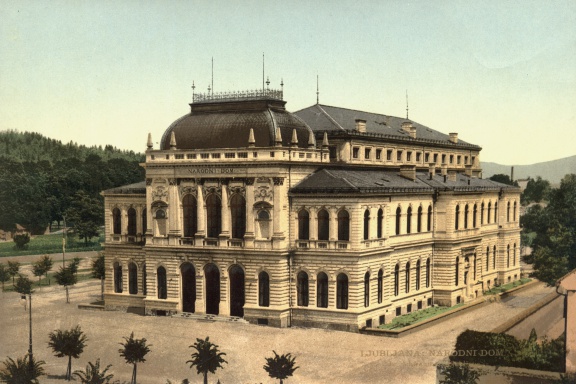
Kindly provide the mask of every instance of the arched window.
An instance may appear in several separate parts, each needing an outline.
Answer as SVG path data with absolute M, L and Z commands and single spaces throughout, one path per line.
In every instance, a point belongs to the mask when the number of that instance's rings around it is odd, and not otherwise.
M 269 277 L 268 273 L 261 271 L 258 276 L 259 288 L 259 306 L 268 307 L 270 303 L 270 284 Z
M 429 288 L 430 286 L 431 269 L 431 265 L 429 257 L 426 262 L 426 288 Z
M 159 266 L 157 270 L 157 291 L 158 299 L 166 299 L 167 297 L 167 287 L 166 270 L 163 266 Z
M 318 221 L 318 240 L 323 240 L 325 241 L 329 240 L 329 216 L 328 212 L 324 209 L 320 209 L 322 210 L 319 210 L 317 215 Z
M 484 211 L 485 205 L 484 207 L 484 202 L 481 203 L 480 216 L 480 225 L 483 225 L 484 223 Z
M 421 271 L 421 262 L 422 261 L 418 260 L 416 266 L 416 275 L 415 286 L 416 290 L 418 290 L 420 289 Z
M 486 271 L 490 270 L 489 269 L 490 252 L 490 248 L 488 246 L 486 249 Z
M 378 273 L 377 288 L 378 286 L 378 304 L 382 303 L 383 299 L 383 271 L 381 268 Z
M 397 296 L 399 295 L 399 266 L 398 263 L 395 267 L 394 274 L 394 295 Z
M 497 249 L 495 245 L 493 248 L 493 269 L 497 268 L 496 267 L 497 251 Z
M 116 262 L 115 262 L 113 266 L 114 268 L 114 292 L 117 293 L 122 293 L 123 291 L 123 284 L 122 267 L 120 263 Z
M 364 213 L 364 240 L 368 240 L 369 239 L 369 235 L 370 217 L 370 212 L 367 208 Z
M 320 272 L 317 276 L 317 307 L 326 308 L 328 307 L 328 277 L 325 272 Z
M 430 232 L 432 228 L 432 207 L 430 204 L 428 208 L 427 221 L 427 231 Z
M 491 222 L 491 202 L 488 203 L 487 214 L 487 224 L 490 224 Z
M 142 232 L 144 235 L 147 231 L 147 210 L 145 207 L 142 212 Z
M 477 258 L 476 254 L 474 254 L 473 259 L 473 276 L 474 282 L 476 282 L 477 276 Z
M 147 295 L 147 278 L 146 265 L 144 262 L 142 265 L 142 293 L 143 295 Z
M 455 209 L 455 230 L 458 230 L 459 228 L 459 224 L 460 208 L 458 204 Z
M 517 204 L 515 200 L 513 206 L 513 221 L 516 221 L 517 208 Z
M 337 277 L 337 309 L 348 309 L 348 278 L 346 274 L 340 273 Z
M 114 207 L 113 212 L 113 234 L 121 234 L 122 223 L 121 222 L 121 213 L 120 209 Z
M 419 206 L 417 213 L 417 231 L 418 233 L 422 232 L 422 216 L 423 210 L 422 206 Z
M 370 305 L 370 273 L 368 272 L 366 272 L 364 278 L 364 306 L 367 307 Z
M 377 238 L 379 238 L 379 239 L 383 237 L 383 210 L 381 209 L 379 209 L 377 215 Z
M 194 237 L 197 231 L 197 202 L 195 197 L 191 194 L 187 194 L 184 198 L 182 203 L 183 207 L 183 216 L 184 224 L 183 222 L 184 232 L 184 237 L 190 238 Z
M 412 207 L 408 207 L 406 217 L 406 233 L 409 234 L 411 233 L 411 223 Z
M 511 267 L 510 266 L 510 246 L 508 243 L 507 248 L 507 268 Z
M 220 235 L 221 231 L 221 200 L 216 194 L 212 193 L 213 194 L 208 195 L 206 199 L 207 225 L 207 237 L 212 238 L 216 238 Z
M 128 264 L 129 293 L 131 294 L 137 294 L 138 292 L 137 268 L 136 264 L 132 262 Z
M 257 220 L 258 238 L 264 239 L 268 239 L 270 236 L 270 215 L 268 211 L 264 209 L 261 210 L 257 212 Z
M 507 222 L 511 221 L 510 220 L 510 212 L 511 206 L 510 201 L 508 201 L 507 206 Z
M 303 209 L 301 209 L 298 213 L 298 238 L 301 240 L 309 240 L 309 214 L 307 210 Z
M 516 243 L 514 243 L 513 248 L 513 266 L 516 266 L 516 249 L 517 251 Z
M 305 271 L 300 271 L 297 276 L 297 305 L 307 307 L 309 302 L 309 282 L 308 275 Z
M 136 210 L 133 208 L 129 208 L 127 213 L 128 215 L 128 235 L 131 236 L 136 236 L 137 231 Z
M 475 228 L 477 227 L 477 204 L 474 204 L 473 211 L 473 221 L 472 225 L 474 229 Z
M 494 223 L 497 223 L 498 221 L 498 202 L 495 202 L 494 207 Z
M 405 291 L 407 294 L 410 290 L 410 262 L 407 262 L 406 264 L 405 277 Z
M 456 257 L 455 270 L 455 285 L 458 286 L 459 284 L 459 257 Z
M 398 235 L 400 234 L 401 222 L 401 209 L 399 206 L 396 211 L 396 217 L 395 234 Z
M 467 204 L 465 205 L 464 216 L 464 229 L 467 229 L 468 227 L 468 223 L 469 209 L 469 205 Z
M 350 226 L 349 213 L 345 210 L 343 209 L 338 212 L 337 220 L 338 218 L 338 240 L 341 241 L 349 241 L 349 224 Z
M 237 239 L 243 239 L 246 231 L 246 200 L 242 195 L 238 194 L 234 194 L 230 200 L 230 205 L 232 224 L 232 238 Z

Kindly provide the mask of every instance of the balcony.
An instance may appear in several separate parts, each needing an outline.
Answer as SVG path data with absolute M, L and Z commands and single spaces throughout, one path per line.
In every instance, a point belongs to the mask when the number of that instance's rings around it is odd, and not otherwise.
M 316 240 L 295 240 L 295 247 L 299 249 L 316 249 L 325 250 L 329 249 L 336 250 L 345 250 L 350 249 L 350 241 L 338 241 Z

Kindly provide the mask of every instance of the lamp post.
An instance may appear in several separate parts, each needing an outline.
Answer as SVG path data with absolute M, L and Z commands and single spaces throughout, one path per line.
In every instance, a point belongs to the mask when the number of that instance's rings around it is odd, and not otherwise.
M 66 238 L 66 219 L 64 215 L 61 217 L 63 217 L 64 225 L 62 243 L 62 252 L 63 256 L 62 263 L 62 268 L 65 268 L 65 256 Z
M 28 349 L 30 370 L 32 371 L 34 367 L 33 359 L 32 338 L 32 295 L 33 291 L 32 286 L 32 282 L 26 277 L 20 275 L 15 287 L 15 291 L 23 295 L 28 295 L 29 303 L 29 351 Z

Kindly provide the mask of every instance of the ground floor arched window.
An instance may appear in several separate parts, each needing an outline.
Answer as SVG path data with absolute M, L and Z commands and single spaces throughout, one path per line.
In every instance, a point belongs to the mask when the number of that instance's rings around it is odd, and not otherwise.
M 166 270 L 163 266 L 159 266 L 157 270 L 157 293 L 158 299 L 167 299 L 167 287 Z
M 328 276 L 324 272 L 320 272 L 317 277 L 317 307 L 326 308 L 328 307 Z
M 261 271 L 258 276 L 259 284 L 259 306 L 268 307 L 270 304 L 270 284 L 269 277 L 268 273 Z
M 135 263 L 131 262 L 128 266 L 129 293 L 132 294 L 137 294 L 138 292 L 137 267 Z
M 348 278 L 346 274 L 340 273 L 337 277 L 337 309 L 348 309 Z
M 308 275 L 305 271 L 300 271 L 297 276 L 297 306 L 303 306 L 307 307 L 309 303 L 309 280 Z
M 117 293 L 122 293 L 123 291 L 123 285 L 122 268 L 121 264 L 117 262 L 115 262 L 113 266 L 114 274 L 114 292 Z

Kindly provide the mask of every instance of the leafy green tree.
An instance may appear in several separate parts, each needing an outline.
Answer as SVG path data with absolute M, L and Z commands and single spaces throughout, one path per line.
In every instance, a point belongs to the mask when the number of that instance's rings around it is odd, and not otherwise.
M 2 285 L 2 291 L 4 291 L 5 287 L 5 282 L 9 281 L 9 280 L 11 276 L 6 265 L 2 263 L 0 263 L 0 281 Z
M 490 180 L 505 184 L 510 185 L 518 186 L 517 182 L 511 180 L 509 175 L 503 174 L 495 174 L 489 178 Z
M 97 257 L 92 260 L 91 272 L 92 278 L 100 279 L 101 283 L 101 300 L 104 300 L 104 291 L 105 269 L 105 258 L 104 253 L 100 252 Z
M 70 206 L 66 212 L 66 216 L 71 223 L 73 223 L 76 232 L 81 240 L 83 238 L 86 246 L 93 237 L 97 237 L 99 228 L 104 223 L 103 212 L 103 205 L 100 199 L 89 196 L 88 194 L 81 190 L 79 190 L 72 198 Z
M 268 373 L 270 377 L 280 380 L 280 384 L 283 384 L 283 380 L 284 380 L 293 375 L 294 371 L 300 367 L 295 367 L 295 357 L 292 357 L 290 353 L 286 354 L 279 355 L 273 350 L 274 356 L 275 357 L 265 358 L 266 362 L 263 368 Z
M 15 276 L 19 274 L 20 264 L 19 262 L 13 261 L 8 261 L 8 272 L 10 276 L 11 276 L 13 281 L 13 286 L 15 282 Z
M 119 349 L 120 356 L 124 358 L 127 364 L 133 364 L 133 371 L 132 375 L 131 384 L 137 384 L 137 363 L 146 361 L 145 357 L 150 351 L 149 345 L 146 345 L 146 338 L 138 339 L 134 339 L 134 335 L 133 331 L 129 337 L 124 337 L 125 342 L 119 344 L 123 346 L 123 348 Z
M 81 259 L 78 257 L 74 257 L 70 263 L 69 263 L 68 267 L 76 276 L 78 271 L 78 270 Z
M 53 265 L 53 261 L 51 257 L 47 255 L 44 255 L 41 260 L 40 260 L 43 265 L 45 273 L 45 277 L 48 279 L 49 285 L 50 283 L 50 279 L 49 281 L 48 275 L 49 271 L 52 269 Z
M 27 245 L 30 241 L 30 235 L 27 233 L 21 233 L 19 234 L 15 234 L 13 237 L 13 241 L 16 243 L 15 248 L 19 250 L 27 249 Z
M 15 291 L 23 295 L 29 295 L 33 293 L 34 291 L 32 287 L 32 281 L 26 277 L 22 275 L 19 275 L 19 277 L 14 286 Z
M 535 179 L 529 178 L 527 185 L 521 196 L 521 203 L 524 205 L 534 202 L 538 203 L 547 200 L 549 192 L 550 194 L 551 187 L 549 181 L 544 180 L 539 176 Z
M 100 363 L 100 359 L 97 359 L 95 365 L 90 361 L 86 367 L 85 371 L 78 370 L 74 372 L 74 376 L 78 378 L 82 384 L 105 384 L 110 383 L 113 378 L 113 374 L 107 372 L 112 365 L 111 364 L 107 365 L 101 372 Z
M 82 353 L 88 339 L 79 326 L 77 326 L 71 329 L 63 331 L 61 330 L 55 330 L 49 334 L 49 340 L 48 344 L 52 349 L 56 357 L 61 357 L 68 356 L 68 362 L 66 374 L 66 378 L 69 382 L 71 379 L 71 370 L 72 358 L 79 358 L 80 354 Z
M 442 373 L 445 375 L 444 379 L 440 381 L 440 384 L 476 384 L 482 373 L 472 368 L 467 364 L 459 364 L 451 363 L 442 369 Z
M 219 351 L 218 346 L 209 341 L 209 337 L 205 337 L 207 338 L 204 340 L 197 338 L 196 342 L 189 348 L 193 348 L 197 351 L 191 354 L 192 359 L 185 362 L 190 364 L 190 368 L 196 367 L 197 370 L 197 374 L 202 374 L 204 379 L 204 384 L 208 384 L 208 372 L 214 374 L 217 369 L 223 368 L 222 363 L 228 363 L 221 357 L 227 354 Z
M 28 354 L 25 357 L 16 359 L 16 361 L 9 357 L 3 362 L 4 366 L 4 370 L 0 370 L 0 381 L 9 384 L 38 384 L 39 382 L 38 378 L 44 374 L 44 369 L 41 367 L 46 363 L 44 361 L 32 359 L 31 364 L 30 363 Z
M 68 267 L 60 267 L 60 271 L 56 272 L 54 276 L 58 284 L 65 287 L 66 295 L 66 302 L 69 303 L 69 287 L 75 285 L 77 282 L 77 277 L 74 273 L 73 269 Z
M 42 277 L 45 273 L 44 264 L 39 260 L 32 264 L 32 269 L 34 276 L 38 277 L 38 283 L 40 283 L 41 276 Z

